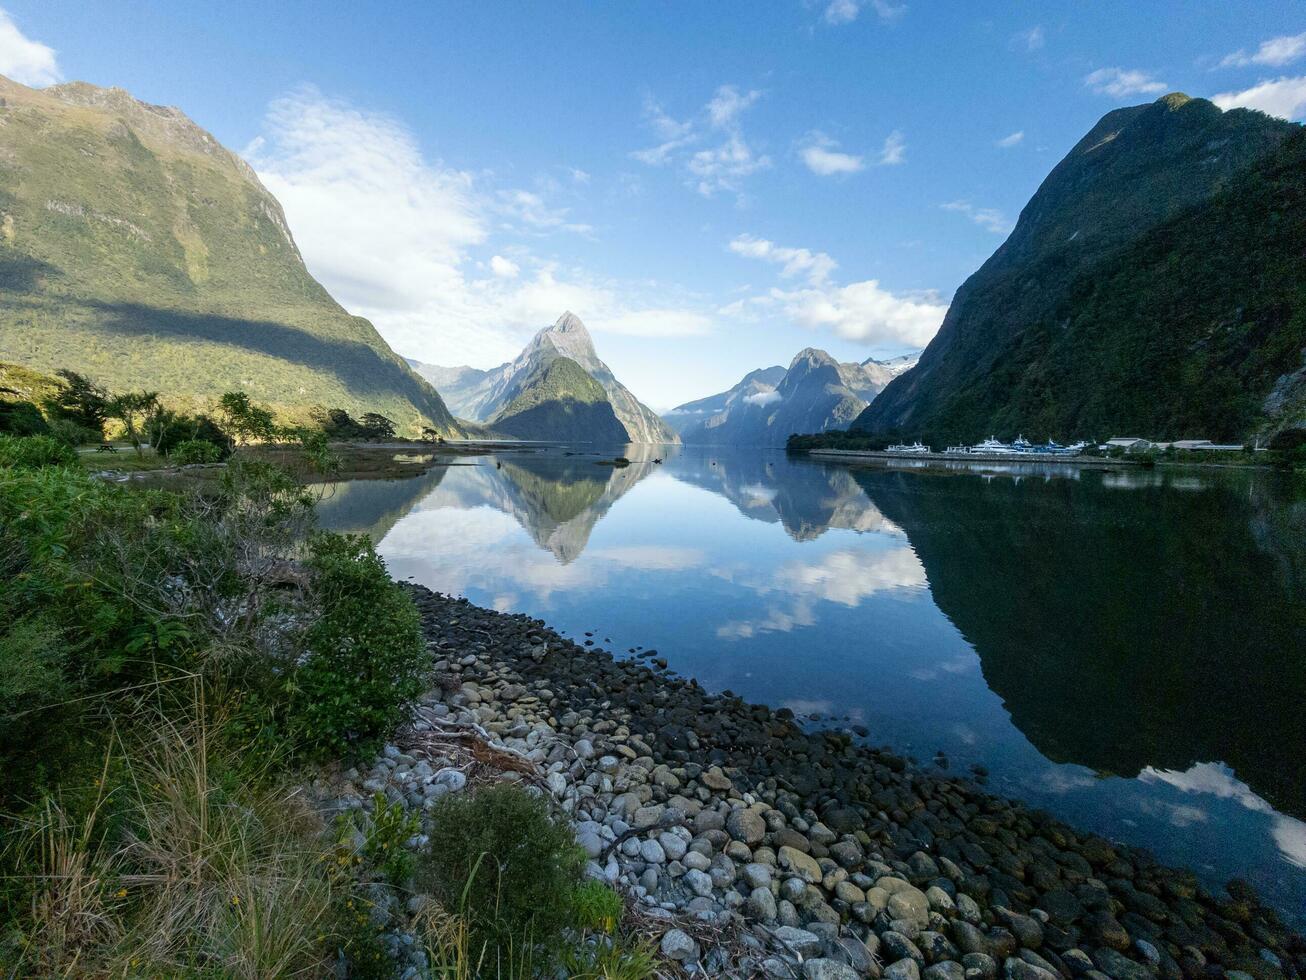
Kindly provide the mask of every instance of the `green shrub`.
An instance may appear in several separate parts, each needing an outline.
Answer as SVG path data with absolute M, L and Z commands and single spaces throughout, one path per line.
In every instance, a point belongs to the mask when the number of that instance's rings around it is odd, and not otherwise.
M 418 814 L 409 812 L 401 801 L 391 803 L 382 792 L 373 796 L 373 806 L 370 814 L 358 810 L 338 816 L 337 835 L 345 858 L 364 858 L 391 883 L 401 886 L 411 878 L 415 867 L 415 856 L 406 846 L 407 842 L 421 831 Z M 355 844 L 356 832 L 361 835 L 361 849 Z
M 420 874 L 444 907 L 459 910 L 471 925 L 474 948 L 520 949 L 526 937 L 549 948 L 557 948 L 556 936 L 574 922 L 573 900 L 585 860 L 566 821 L 553 819 L 546 801 L 513 784 L 496 784 L 470 792 L 444 796 L 434 809 L 429 850 L 423 859 Z
M 587 879 L 576 887 L 572 895 L 572 903 L 575 926 L 581 930 L 593 932 L 614 933 L 621 918 L 623 910 L 622 899 L 614 890 L 601 881 Z
M 218 462 L 222 459 L 223 453 L 221 447 L 211 442 L 200 439 L 189 439 L 176 444 L 168 455 L 170 460 L 177 465 L 205 464 Z
M 212 445 L 217 451 L 216 461 L 230 455 L 234 445 L 233 440 L 213 419 L 205 415 L 189 416 L 163 410 L 152 421 L 149 434 L 151 445 L 162 456 L 169 457 L 186 442 L 199 441 Z
M 0 467 L 31 469 L 48 466 L 67 466 L 76 464 L 78 460 L 76 452 L 65 443 L 46 435 L 18 436 L 0 434 Z
M 48 421 L 48 435 L 71 447 L 75 447 L 93 442 L 99 442 L 103 437 L 103 432 L 86 428 L 66 418 L 53 418 Z
M 424 689 L 426 657 L 418 613 L 408 595 L 388 577 L 383 562 L 366 536 L 320 533 L 311 540 L 308 563 L 314 575 L 312 621 L 305 634 L 306 656 L 293 673 L 289 725 L 300 747 L 311 755 L 363 752 L 373 748 L 406 717 L 412 704 Z
M 49 430 L 48 423 L 37 406 L 29 401 L 10 401 L 0 400 L 0 433 L 21 436 L 48 434 Z

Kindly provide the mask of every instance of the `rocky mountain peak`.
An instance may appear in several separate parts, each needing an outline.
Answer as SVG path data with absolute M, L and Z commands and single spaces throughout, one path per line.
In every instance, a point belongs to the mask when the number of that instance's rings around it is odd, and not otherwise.
M 550 329 L 556 332 L 565 333 L 574 333 L 588 336 L 588 330 L 578 316 L 570 311 L 565 311 L 555 322 Z

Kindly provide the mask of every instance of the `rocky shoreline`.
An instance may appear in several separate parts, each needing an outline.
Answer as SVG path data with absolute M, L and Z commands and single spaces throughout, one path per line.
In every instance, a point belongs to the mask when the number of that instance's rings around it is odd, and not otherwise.
M 1231 882 L 1225 895 L 1212 894 L 1189 872 L 1160 866 L 1146 852 L 1075 831 L 1041 811 L 992 795 L 967 777 L 918 769 L 906 759 L 861 744 L 851 730 L 806 731 L 786 709 L 773 710 L 671 675 L 655 656 L 626 660 L 564 638 L 536 619 L 495 612 L 412 585 L 439 684 L 372 768 L 314 786 L 325 807 L 362 807 L 375 791 L 425 813 L 444 793 L 460 791 L 471 777 L 532 780 L 573 820 L 591 870 L 624 892 L 669 962 L 684 975 L 963 980 L 1076 978 L 1295 977 L 1306 975 L 1306 941 L 1286 929 L 1245 883 Z M 421 899 L 402 900 L 381 890 L 376 903 L 405 976 L 419 976 L 426 962 L 403 925 Z

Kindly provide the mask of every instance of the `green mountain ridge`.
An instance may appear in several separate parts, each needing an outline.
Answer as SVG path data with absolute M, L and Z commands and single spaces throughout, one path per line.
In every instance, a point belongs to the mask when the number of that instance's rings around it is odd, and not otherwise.
M 604 388 L 577 363 L 569 358 L 559 356 L 533 365 L 528 371 L 516 378 L 508 395 L 510 399 L 487 422 L 491 430 L 517 438 L 577 442 L 627 443 L 629 439 L 627 431 L 618 418 Z
M 1306 402 L 1306 349 L 1303 197 L 1306 187 L 1306 143 L 1301 127 L 1248 110 L 1223 111 L 1204 100 L 1173 94 L 1154 103 L 1109 112 L 1055 168 L 1025 208 L 1011 237 L 957 292 L 942 326 L 914 369 L 891 382 L 851 426 L 862 433 L 943 443 L 989 435 L 1102 439 L 1121 432 L 1161 438 L 1204 437 L 1230 439 L 1301 422 Z
M 148 105 L 121 91 L 75 82 L 35 91 L 0 76 L 0 357 L 48 372 L 65 367 L 91 376 L 113 389 L 155 388 L 187 408 L 202 407 L 226 390 L 241 389 L 290 419 L 306 419 L 314 406 L 382 412 L 409 432 L 428 424 L 449 435 L 461 431 L 436 391 L 394 353 L 367 320 L 349 315 L 307 271 L 280 206 L 247 164 L 175 108 Z

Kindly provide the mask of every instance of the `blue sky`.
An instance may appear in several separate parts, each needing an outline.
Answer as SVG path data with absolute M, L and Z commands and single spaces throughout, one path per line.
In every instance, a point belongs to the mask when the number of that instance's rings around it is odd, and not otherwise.
M 349 310 L 369 317 L 399 352 L 433 362 L 488 367 L 511 356 L 537 330 L 569 307 L 591 327 L 601 355 L 638 395 L 659 409 L 725 388 L 753 367 L 788 362 L 802 346 L 823 347 L 843 360 L 894 354 L 929 340 L 957 286 L 997 247 L 1046 173 L 1105 111 L 1180 90 L 1301 120 L 1306 113 L 1306 3 L 1274 0 L 1251 3 L 934 3 L 923 0 L 772 0 L 766 3 L 374 3 L 0 0 L 0 72 L 32 85 L 74 79 L 124 87 L 142 100 L 179 106 L 226 145 L 244 154 L 283 203 L 310 268 Z

